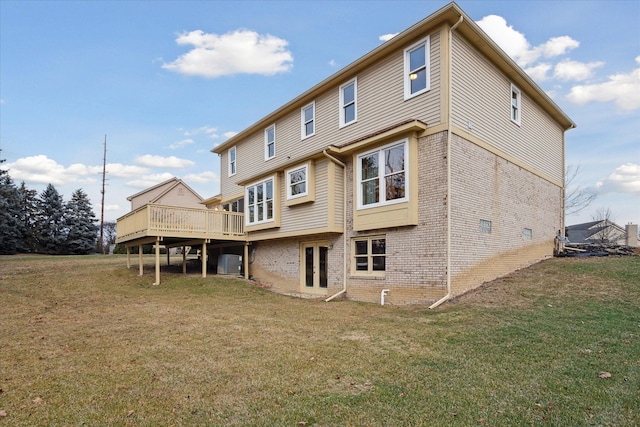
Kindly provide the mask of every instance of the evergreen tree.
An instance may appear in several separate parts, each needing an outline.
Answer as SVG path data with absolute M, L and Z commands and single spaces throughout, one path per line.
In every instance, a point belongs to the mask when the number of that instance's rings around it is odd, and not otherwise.
M 17 191 L 16 187 L 11 178 L 6 170 L 0 168 L 0 254 L 14 254 L 17 252 L 21 236 L 20 230 L 18 228 L 18 222 L 17 218 L 20 212 L 19 211 Z M 0 164 L 6 162 L 2 158 Z
M 49 254 L 58 254 L 67 252 L 65 247 L 67 231 L 65 221 L 65 207 L 62 197 L 51 183 L 50 183 L 37 200 L 37 212 L 35 232 L 37 252 Z
M 23 181 L 17 190 L 18 200 L 18 208 L 19 212 L 18 217 L 18 229 L 22 237 L 18 246 L 18 252 L 35 252 L 36 248 L 35 230 L 36 220 L 37 191 L 30 189 L 28 189 Z
M 88 197 L 80 188 L 73 193 L 70 201 L 67 203 L 66 216 L 65 220 L 67 229 L 66 246 L 68 253 L 75 254 L 88 254 L 95 251 L 97 238 L 96 234 L 98 227 L 95 223 L 97 222 Z

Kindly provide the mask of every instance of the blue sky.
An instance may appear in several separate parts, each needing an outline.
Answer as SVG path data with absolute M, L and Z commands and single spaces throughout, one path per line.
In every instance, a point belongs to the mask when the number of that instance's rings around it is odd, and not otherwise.
M 103 143 L 106 134 L 108 173 L 105 203 L 105 220 L 114 220 L 129 211 L 127 196 L 177 175 L 206 199 L 219 193 L 219 158 L 209 150 L 382 43 L 445 5 L 446 1 L 313 1 L 216 2 L 194 1 L 0 1 L 0 155 L 14 180 L 39 191 L 52 182 L 67 201 L 75 189 L 82 188 L 89 196 L 99 217 Z M 640 223 L 640 1 L 463 1 L 456 3 L 538 82 L 579 127 L 566 133 L 566 163 L 581 170 L 573 184 L 598 193 L 596 201 L 582 213 L 567 217 L 567 224 L 590 221 L 597 210 L 609 208 L 617 224 Z

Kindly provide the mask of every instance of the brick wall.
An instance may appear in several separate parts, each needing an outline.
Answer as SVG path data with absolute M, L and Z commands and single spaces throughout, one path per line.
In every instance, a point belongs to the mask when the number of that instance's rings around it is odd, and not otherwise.
M 457 295 L 495 278 L 528 265 L 553 254 L 553 240 L 561 225 L 562 211 L 562 195 L 561 188 L 531 173 L 460 137 L 453 135 L 452 144 L 452 293 Z M 483 233 L 480 229 L 480 220 L 491 221 L 491 233 Z M 525 228 L 531 230 L 531 240 L 523 234 Z

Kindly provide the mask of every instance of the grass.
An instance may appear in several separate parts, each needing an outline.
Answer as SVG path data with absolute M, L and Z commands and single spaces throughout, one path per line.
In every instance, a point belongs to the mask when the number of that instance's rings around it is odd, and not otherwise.
M 632 426 L 640 424 L 640 257 L 549 260 L 488 284 L 478 290 L 431 311 L 424 307 L 394 307 L 343 301 L 328 303 L 282 296 L 239 280 L 164 273 L 162 285 L 154 287 L 151 264 L 140 278 L 135 267 L 127 271 L 123 257 L 28 257 L 0 257 L 0 426 L 73 425 L 163 426 L 202 425 L 304 426 L 543 425 L 599 425 Z M 612 375 L 600 379 L 601 371 Z

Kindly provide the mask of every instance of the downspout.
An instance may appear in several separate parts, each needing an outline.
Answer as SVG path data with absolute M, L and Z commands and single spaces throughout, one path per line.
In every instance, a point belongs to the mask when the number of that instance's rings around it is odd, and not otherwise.
M 342 199 L 343 207 L 343 289 L 326 299 L 325 302 L 328 302 L 341 295 L 346 293 L 347 283 L 347 244 L 346 233 L 347 223 L 346 219 L 347 215 L 346 196 L 347 192 L 346 164 L 329 154 L 325 148 L 322 153 L 327 158 L 334 163 L 342 167 L 343 171 L 343 201 Z
M 448 89 L 448 115 L 447 120 L 448 124 L 447 137 L 447 223 L 447 243 L 446 276 L 447 294 L 442 298 L 430 306 L 429 309 L 432 309 L 447 301 L 451 296 L 451 238 L 452 234 L 451 229 L 451 154 L 452 128 L 452 36 L 453 32 L 463 21 L 464 18 L 462 14 L 458 21 L 450 29 L 448 35 Z

